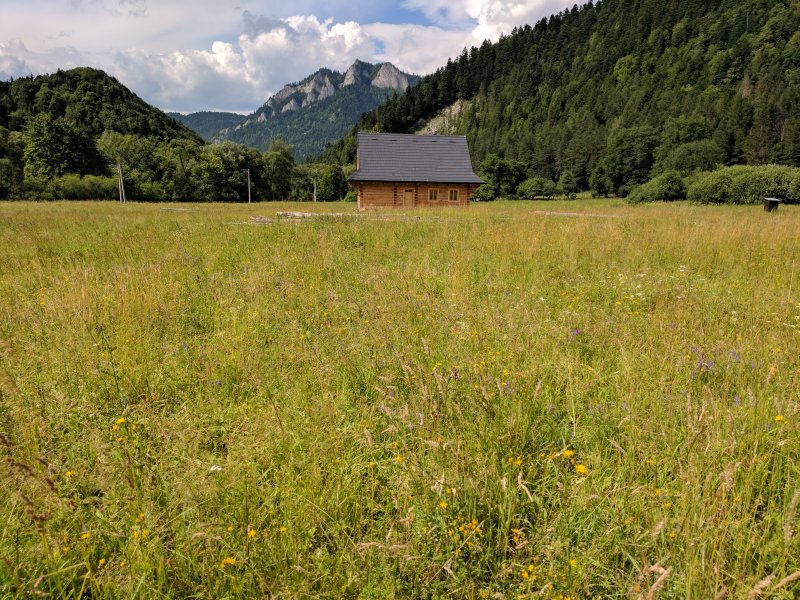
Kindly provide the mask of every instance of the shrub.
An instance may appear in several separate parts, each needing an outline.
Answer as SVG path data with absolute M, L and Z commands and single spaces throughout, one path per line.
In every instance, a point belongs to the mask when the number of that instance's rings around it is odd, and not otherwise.
M 538 198 L 551 199 L 556 193 L 556 184 L 551 180 L 540 177 L 534 177 L 526 180 L 519 185 L 517 189 L 517 195 L 521 198 L 531 200 Z
M 347 193 L 344 198 L 344 201 L 349 202 L 357 202 L 358 198 L 358 194 L 357 190 L 351 188 Z
M 54 199 L 73 200 L 103 200 L 116 199 L 118 195 L 118 184 L 116 178 L 88 175 L 83 177 L 73 174 L 68 174 L 52 180 L 49 185 L 50 196 Z
M 636 203 L 658 201 L 671 201 L 685 199 L 687 194 L 686 186 L 678 171 L 669 171 L 654 178 L 648 182 L 634 189 L 627 199 L 628 203 Z
M 789 193 L 789 197 L 795 202 L 800 202 L 800 168 L 793 178 L 790 186 Z
M 688 191 L 688 199 L 702 203 L 760 204 L 765 196 L 773 196 L 787 200 L 795 200 L 794 183 L 800 173 L 800 169 L 781 165 L 766 165 L 762 166 L 739 166 L 729 167 L 713 172 L 700 174 L 694 181 Z
M 471 195 L 471 201 L 490 201 L 496 199 L 496 192 L 494 187 L 490 184 L 483 184 L 476 189 Z

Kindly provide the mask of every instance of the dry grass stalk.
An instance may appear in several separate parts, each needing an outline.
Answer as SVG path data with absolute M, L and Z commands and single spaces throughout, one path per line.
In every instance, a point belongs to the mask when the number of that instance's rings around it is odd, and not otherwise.
M 761 596 L 763 592 L 765 592 L 770 585 L 773 579 L 774 579 L 774 575 L 770 575 L 758 582 L 750 591 L 747 596 L 748 600 L 755 600 Z
M 800 571 L 797 571 L 779 581 L 772 589 L 773 592 L 784 587 L 800 579 Z

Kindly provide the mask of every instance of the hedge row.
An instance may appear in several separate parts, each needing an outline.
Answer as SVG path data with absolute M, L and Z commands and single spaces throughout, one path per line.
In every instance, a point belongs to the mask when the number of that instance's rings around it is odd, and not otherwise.
M 665 173 L 634 189 L 626 200 L 632 203 L 685 199 L 704 204 L 760 204 L 766 196 L 777 197 L 788 203 L 800 202 L 800 168 L 778 165 L 766 165 L 762 166 L 735 166 L 722 168 L 716 171 L 699 173 L 684 179 L 675 170 Z
M 696 176 L 688 188 L 687 199 L 706 204 L 760 204 L 766 196 L 777 197 L 787 202 L 800 201 L 800 168 L 777 165 L 767 165 L 763 166 L 735 166 L 708 173 L 702 173 Z

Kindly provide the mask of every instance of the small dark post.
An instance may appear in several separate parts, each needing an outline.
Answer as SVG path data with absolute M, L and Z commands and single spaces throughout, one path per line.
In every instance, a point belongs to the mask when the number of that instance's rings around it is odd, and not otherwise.
M 774 211 L 778 209 L 779 205 L 782 201 L 780 199 L 772 197 L 764 197 L 764 209 L 766 212 L 770 212 Z

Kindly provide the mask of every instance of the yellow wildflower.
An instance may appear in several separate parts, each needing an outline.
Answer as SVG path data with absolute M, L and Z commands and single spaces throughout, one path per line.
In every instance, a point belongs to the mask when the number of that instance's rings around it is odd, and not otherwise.
M 68 470 L 69 471 L 66 471 L 65 476 L 66 478 L 70 478 L 75 475 L 74 471 Z
M 574 451 L 572 450 L 564 450 L 562 453 L 562 454 L 565 458 L 569 458 L 573 456 L 574 455 Z
M 581 464 L 577 464 L 576 466 L 575 464 L 575 472 L 582 475 L 587 475 L 588 473 L 588 469 L 585 465 Z
M 119 417 L 115 422 L 116 425 L 121 425 L 125 423 L 126 421 L 125 417 Z
M 438 505 L 440 509 L 446 509 L 448 505 L 449 504 L 445 501 L 443 500 L 439 502 Z
M 402 463 L 403 459 L 402 455 L 397 455 L 396 457 L 395 455 L 394 461 L 398 464 Z
M 252 538 L 256 537 L 257 534 L 255 530 L 253 529 L 248 529 L 247 536 L 248 534 L 248 537 Z
M 783 422 L 785 421 L 785 417 L 782 415 L 777 415 L 775 418 L 775 422 Z
M 106 561 L 106 559 L 105 558 L 101 558 L 98 562 L 98 566 L 101 567 L 105 565 Z
M 228 566 L 232 566 L 236 564 L 236 559 L 232 557 L 226 557 L 221 561 L 220 565 L 222 569 L 226 568 Z
M 570 563 L 571 568 L 577 568 L 577 561 L 576 559 L 572 559 L 569 561 Z

